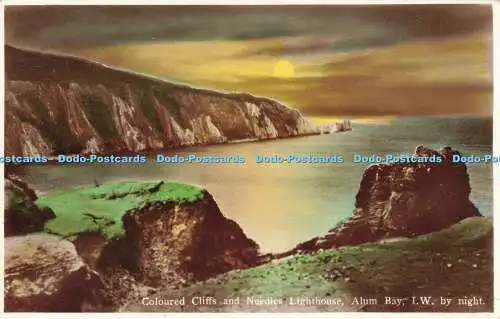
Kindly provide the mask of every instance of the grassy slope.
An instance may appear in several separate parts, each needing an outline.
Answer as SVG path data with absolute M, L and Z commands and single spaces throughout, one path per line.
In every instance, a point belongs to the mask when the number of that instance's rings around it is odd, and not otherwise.
M 84 187 L 61 190 L 41 197 L 35 202 L 40 206 L 48 206 L 55 212 L 56 218 L 48 222 L 45 227 L 46 231 L 66 237 L 70 237 L 83 232 L 100 232 L 108 238 L 122 235 L 123 231 L 121 218 L 126 211 L 153 201 L 175 202 L 182 203 L 192 203 L 202 198 L 202 190 L 194 186 L 176 183 L 146 182 L 119 182 L 101 185 L 97 187 Z
M 186 296 L 187 311 L 365 311 L 491 311 L 493 274 L 492 269 L 492 224 L 489 218 L 471 218 L 443 231 L 403 241 L 388 243 L 368 244 L 291 257 L 252 269 L 231 272 L 197 285 L 179 290 L 160 293 L 158 297 Z M 344 306 L 318 307 L 248 307 L 243 299 L 249 296 L 273 296 L 278 297 L 303 296 L 327 298 L 341 297 L 344 301 Z M 402 297 L 407 296 L 434 296 L 435 305 L 427 306 L 406 304 L 400 307 L 383 304 L 386 296 Z M 469 307 L 465 306 L 458 306 L 456 298 L 450 307 L 439 306 L 439 297 L 460 297 L 467 296 L 487 297 L 489 304 Z M 189 305 L 190 297 L 199 295 L 214 296 L 219 300 L 219 306 L 193 307 Z M 376 297 L 379 304 L 364 306 L 352 304 L 353 297 Z M 137 304 L 126 307 L 125 311 L 169 311 L 164 307 L 145 307 Z M 238 297 L 242 298 L 239 306 L 228 306 L 220 305 L 224 298 L 233 298 Z

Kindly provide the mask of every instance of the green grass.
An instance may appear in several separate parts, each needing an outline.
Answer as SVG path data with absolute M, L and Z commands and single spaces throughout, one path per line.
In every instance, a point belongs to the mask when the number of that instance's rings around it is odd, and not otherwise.
M 147 182 L 119 182 L 100 185 L 96 187 L 83 187 L 61 190 L 38 198 L 36 205 L 43 207 L 49 207 L 56 213 L 56 218 L 47 222 L 45 228 L 46 232 L 57 234 L 64 237 L 72 237 L 84 232 L 98 232 L 109 238 L 123 235 L 122 217 L 128 210 L 139 207 L 151 202 L 157 202 L 193 203 L 203 198 L 202 189 L 194 186 L 177 183 Z

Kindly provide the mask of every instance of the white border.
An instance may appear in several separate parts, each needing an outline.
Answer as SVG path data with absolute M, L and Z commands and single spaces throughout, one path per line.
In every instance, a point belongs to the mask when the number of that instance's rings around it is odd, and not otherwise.
M 171 0 L 167 1 L 161 0 L 138 1 L 134 0 L 98 0 L 94 1 L 82 0 L 47 0 L 41 1 L 31 0 L 0 0 L 0 38 L 3 43 L 4 35 L 4 6 L 9 5 L 286 5 L 310 5 L 314 4 L 341 5 L 373 5 L 378 4 L 382 5 L 405 4 L 487 4 L 493 7 L 493 57 L 495 52 L 499 52 L 499 45 L 498 40 L 500 32 L 500 2 L 483 0 L 471 1 L 462 0 L 448 1 L 423 0 L 419 1 L 401 1 L 379 0 L 362 1 L 338 0 L 331 1 L 285 0 L 242 0 L 238 1 L 224 0 Z M 65 319 L 69 317 L 84 318 L 110 318 L 115 317 L 135 319 L 145 316 L 152 318 L 193 318 L 197 317 L 212 318 L 253 318 L 257 316 L 263 318 L 332 318 L 362 318 L 368 316 L 372 318 L 398 318 L 402 316 L 410 318 L 499 318 L 500 306 L 500 298 L 495 295 L 494 313 L 463 313 L 459 314 L 441 313 L 344 313 L 340 312 L 330 313 L 224 313 L 217 314 L 211 313 L 103 313 L 96 314 L 84 313 L 65 314 L 61 313 L 0 313 L 3 318 L 58 318 Z M 500 113 L 498 98 L 500 91 L 498 85 L 494 86 L 493 106 L 494 124 L 493 154 L 500 154 L 500 139 L 494 138 L 500 134 L 500 129 L 497 124 Z M 0 150 L 3 155 L 4 147 L 4 74 L 2 70 L 0 77 Z M 493 170 L 494 190 L 493 217 L 500 206 L 497 202 L 500 195 L 500 188 L 499 181 L 500 167 L 494 166 Z M 495 231 L 494 260 L 495 264 L 494 270 L 500 274 L 500 248 Z M 493 80 L 500 76 L 497 62 L 493 58 Z M 4 200 L 4 182 L 3 177 L 0 186 L 0 205 L 3 206 Z M 495 276 L 494 291 L 500 293 L 500 276 Z M 0 45 L 0 64 L 4 67 L 4 46 Z M 500 229 L 500 219 L 494 217 L 494 229 Z M 4 249 L 0 249 L 0 260 L 4 259 Z M 1 275 L 1 290 L 3 294 L 4 279 Z M 3 312 L 4 301 L 2 297 L 0 303 L 1 311 Z M 4 237 L 2 226 L 1 234 L 2 242 Z M 3 271 L 3 261 L 0 267 Z M 3 163 L 0 167 L 3 172 Z M 3 222 L 3 213 L 0 218 Z
M 493 124 L 493 154 L 500 154 L 500 138 L 498 138 L 500 133 L 499 120 L 500 112 L 499 95 L 500 91 L 499 87 L 495 84 L 500 76 L 499 64 L 497 59 L 495 57 L 495 52 L 500 52 L 499 48 L 500 24 L 500 4 L 496 1 L 493 5 L 493 45 L 491 54 L 493 61 L 493 115 L 494 119 Z M 493 254 L 494 264 L 494 312 L 496 316 L 500 311 L 500 299 L 498 294 L 500 293 L 500 276 L 496 275 L 500 270 L 500 248 L 498 234 L 497 230 L 500 226 L 500 219 L 495 216 L 500 207 L 498 200 L 500 197 L 500 166 L 493 166 L 493 211 L 494 245 L 494 256 Z
M 234 0 L 151 0 L 147 1 L 127 0 L 96 0 L 92 1 L 80 0 L 46 0 L 42 1 L 32 0 L 3 0 L 4 5 L 233 5 L 315 5 L 321 4 L 326 5 L 373 5 L 418 4 L 494 4 L 495 0 L 475 0 L 471 1 L 463 0 L 451 0 L 447 1 L 429 0 L 402 0 L 398 1 L 390 0 L 364 0 L 366 1 L 354 0 L 242 0 L 238 1 Z

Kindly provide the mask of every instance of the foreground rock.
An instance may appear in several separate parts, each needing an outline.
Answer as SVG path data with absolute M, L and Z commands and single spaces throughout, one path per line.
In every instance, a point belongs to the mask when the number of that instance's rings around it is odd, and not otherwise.
M 153 202 L 141 208 L 128 211 L 123 218 L 125 232 L 124 236 L 106 245 L 100 255 L 97 268 L 103 275 L 109 287 L 110 298 L 115 306 L 134 300 L 138 300 L 158 288 L 164 287 L 179 288 L 231 270 L 251 267 L 257 264 L 259 252 L 257 244 L 246 236 L 242 230 L 235 222 L 224 217 L 210 194 L 204 190 L 202 199 L 194 203 L 184 204 Z M 138 288 L 143 294 L 137 293 Z M 132 290 L 133 296 L 129 295 Z
M 441 159 L 441 163 L 389 164 L 377 164 L 369 166 L 364 172 L 356 198 L 354 214 L 350 219 L 330 230 L 328 234 L 298 245 L 294 251 L 307 251 L 349 245 L 356 245 L 367 242 L 371 242 L 390 237 L 409 237 L 432 232 L 449 227 L 461 220 L 469 217 L 482 216 L 469 199 L 470 187 L 466 164 L 451 163 L 450 158 L 457 152 L 445 147 L 440 153 L 420 146 L 415 151 L 415 156 L 420 158 L 433 156 Z
M 59 237 L 46 234 L 34 234 L 30 235 L 5 238 L 5 310 L 9 312 L 15 311 L 24 312 L 76 312 L 85 310 L 89 306 L 94 305 L 98 300 L 97 292 L 103 287 L 99 275 L 84 264 L 78 255 L 72 243 Z
M 46 222 L 56 216 L 50 208 L 39 208 L 34 202 L 36 201 L 37 197 L 34 191 L 24 182 L 15 176 L 9 175 L 4 178 L 5 195 L 4 216 L 4 226 L 5 236 L 10 236 L 42 231 Z
M 97 187 L 85 187 L 58 192 L 41 197 L 37 202 L 41 205 L 54 208 L 57 217 L 46 225 L 46 230 L 64 237 L 72 238 L 78 252 L 85 262 L 100 273 L 106 286 L 106 308 L 112 310 L 127 300 L 139 298 L 154 291 L 154 287 L 181 287 L 230 270 L 255 266 L 259 253 L 258 245 L 246 236 L 243 231 L 235 222 L 224 217 L 210 194 L 206 191 L 194 186 L 161 182 L 139 182 L 103 184 Z M 87 207 L 93 207 L 94 211 L 90 214 Z M 68 203 L 65 207 L 61 202 Z
M 60 153 L 92 153 L 135 152 L 140 150 L 173 148 L 181 146 L 221 143 L 248 139 L 253 140 L 280 138 L 318 133 L 316 128 L 297 111 L 270 99 L 251 96 L 247 94 L 227 94 L 184 86 L 124 71 L 112 69 L 98 63 L 76 58 L 22 50 L 5 45 L 6 84 L 5 89 L 5 153 L 20 155 L 54 155 Z
M 254 265 L 258 254 L 258 245 L 246 236 L 238 224 L 224 217 L 209 192 L 203 191 L 202 199 L 192 204 L 180 205 L 173 203 L 151 203 L 147 206 L 129 211 L 125 215 L 123 220 L 126 233 L 124 240 L 130 248 L 129 254 L 134 255 L 135 265 L 143 275 L 153 282 L 168 282 L 174 273 L 184 276 L 186 280 L 192 279 L 199 280 L 234 269 L 244 268 Z

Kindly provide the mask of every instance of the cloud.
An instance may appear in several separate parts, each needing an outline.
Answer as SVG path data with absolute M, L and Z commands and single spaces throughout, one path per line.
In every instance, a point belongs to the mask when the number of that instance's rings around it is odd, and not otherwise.
M 11 43 L 43 48 L 70 46 L 85 46 L 168 40 L 202 41 L 213 40 L 244 40 L 291 36 L 312 36 L 335 37 L 342 36 L 348 38 L 337 49 L 386 44 L 392 44 L 395 38 L 403 40 L 409 37 L 439 37 L 466 34 L 472 32 L 491 32 L 492 11 L 489 5 L 425 5 L 339 6 L 334 6 L 10 6 L 5 7 L 6 40 Z
M 330 76 L 322 78 L 315 78 L 284 80 L 270 78 L 258 80 L 249 80 L 234 87 L 242 87 L 251 88 L 251 93 L 267 96 L 273 96 L 278 100 L 297 108 L 309 116 L 379 116 L 412 115 L 465 114 L 471 114 L 490 115 L 492 111 L 491 96 L 492 88 L 491 84 L 485 83 L 476 84 L 462 83 L 439 84 L 435 83 L 396 83 L 389 85 L 380 82 L 376 77 L 364 76 Z M 228 87 L 228 83 L 206 82 L 206 86 L 219 87 Z
M 375 20 L 385 21 L 390 24 L 395 25 L 404 26 L 409 29 L 414 36 L 421 37 L 444 37 L 462 35 L 477 32 L 483 32 L 491 34 L 492 26 L 492 12 L 491 5 L 405 5 L 401 6 L 394 6 L 382 7 L 384 6 L 371 7 L 369 14 Z
M 433 114 L 473 114 L 491 115 L 492 87 L 491 27 L 492 20 L 491 5 L 380 5 L 374 6 L 108 6 L 6 7 L 6 41 L 23 46 L 61 51 L 82 56 L 112 65 L 177 81 L 220 90 L 245 92 L 273 98 L 300 109 L 309 116 L 385 116 Z M 274 65 L 279 58 L 287 58 L 295 65 L 297 78 L 281 79 L 272 77 Z
M 344 54 L 339 56 L 332 55 L 329 61 L 324 64 L 304 66 L 313 76 L 301 76 L 290 79 L 278 79 L 271 77 L 240 77 L 240 81 L 234 83 L 214 82 L 206 81 L 204 85 L 232 90 L 246 90 L 259 95 L 270 96 L 300 109 L 309 116 L 362 116 L 460 114 L 471 114 L 492 115 L 492 85 L 491 62 L 488 55 L 488 44 L 474 37 L 462 37 L 443 41 L 418 41 L 362 52 Z

